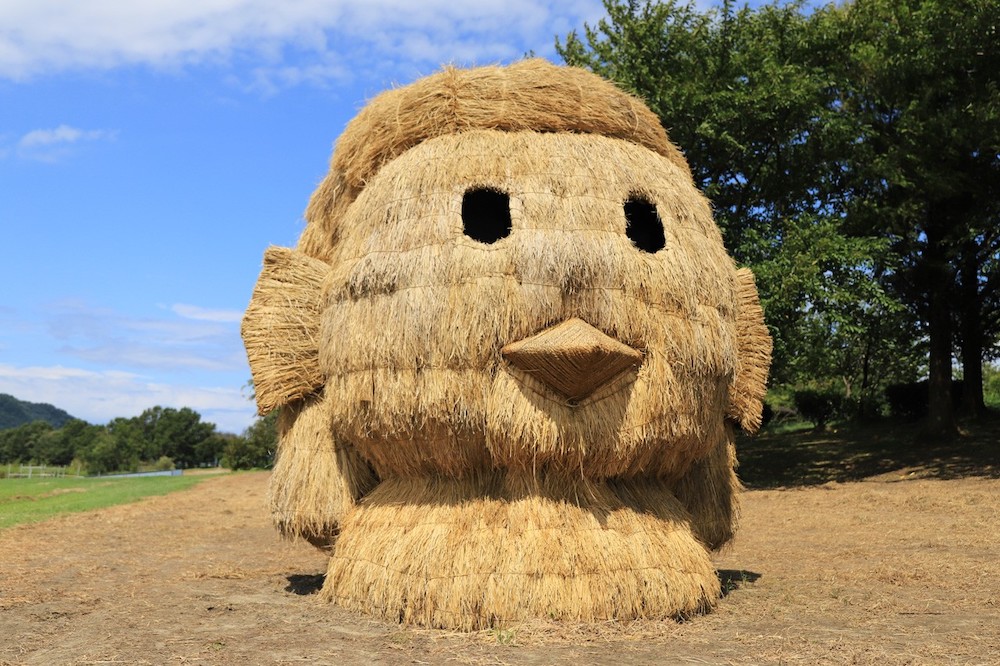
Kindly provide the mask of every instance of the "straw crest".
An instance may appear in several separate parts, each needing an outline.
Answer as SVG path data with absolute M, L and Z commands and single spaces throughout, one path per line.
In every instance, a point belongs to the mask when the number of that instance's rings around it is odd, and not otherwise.
M 671 143 L 655 115 L 642 102 L 603 79 L 581 69 L 555 66 L 541 59 L 527 59 L 510 65 L 467 69 L 449 68 L 404 87 L 380 93 L 350 122 L 337 143 L 329 174 L 311 198 L 306 215 L 309 224 L 300 242 L 300 249 L 312 256 L 326 259 L 338 234 L 337 225 L 345 211 L 380 168 L 414 146 L 435 137 L 475 130 L 588 133 L 626 140 L 658 153 L 689 175 L 688 164 L 676 146 Z

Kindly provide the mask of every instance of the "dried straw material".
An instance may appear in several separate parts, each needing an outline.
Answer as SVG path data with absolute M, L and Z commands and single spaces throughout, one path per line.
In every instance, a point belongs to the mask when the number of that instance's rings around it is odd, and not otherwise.
M 737 461 L 732 429 L 727 427 L 727 436 L 715 444 L 705 457 L 693 464 L 686 474 L 673 484 L 671 491 L 691 515 L 691 527 L 696 538 L 709 550 L 717 550 L 729 542 L 736 531 L 739 514 L 739 496 L 742 486 L 736 474 Z
M 748 430 L 758 427 L 771 347 L 751 276 L 728 257 L 707 201 L 695 188 L 686 164 L 648 108 L 590 73 L 531 60 L 507 68 L 451 69 L 378 97 L 352 122 L 336 146 L 330 173 L 313 195 L 297 251 L 271 251 L 243 326 L 262 410 L 282 404 L 284 428 L 269 498 L 278 529 L 331 549 L 324 597 L 375 616 L 445 628 L 476 629 L 538 616 L 587 621 L 682 616 L 712 607 L 720 592 L 708 553 L 731 539 L 738 511 L 733 421 Z M 638 202 L 662 228 L 664 246 L 650 248 L 633 239 L 627 203 Z M 482 218 L 467 220 L 469 192 L 496 192 Z M 469 231 L 486 218 L 501 224 L 484 236 Z
M 773 343 L 766 325 L 752 272 L 746 268 L 737 270 L 736 281 L 738 318 L 737 343 L 739 362 L 730 392 L 729 415 L 737 421 L 746 432 L 755 433 L 760 428 Z
M 335 249 L 320 334 L 320 367 L 336 406 L 332 426 L 372 463 L 380 477 L 434 473 L 450 476 L 474 473 L 484 462 L 526 469 L 556 468 L 597 478 L 650 474 L 678 478 L 724 436 L 726 393 L 737 365 L 735 267 L 726 253 L 708 205 L 681 171 L 661 156 L 629 142 L 592 135 L 477 130 L 430 139 L 406 152 L 380 170 L 345 216 L 342 236 Z M 502 359 L 502 348 L 574 317 L 582 320 L 602 334 L 644 354 L 641 365 L 626 370 L 575 405 L 531 374 Z M 488 246 L 463 235 L 462 197 L 473 186 L 491 187 L 510 193 L 511 235 Z M 666 248 L 654 254 L 642 252 L 625 236 L 624 200 L 638 192 L 655 204 L 665 223 Z
M 378 481 L 371 469 L 351 448 L 338 444 L 333 438 L 330 423 L 331 408 L 320 395 L 282 407 L 279 422 L 280 442 L 269 486 L 267 502 L 275 525 L 281 534 L 287 538 L 302 537 L 321 549 L 329 550 L 339 530 L 340 522 L 358 499 L 377 485 Z
M 346 520 L 328 570 L 323 596 L 339 604 L 387 619 L 436 627 L 469 630 L 505 625 L 532 617 L 588 622 L 618 619 L 658 619 L 689 615 L 708 609 L 720 595 L 719 581 L 705 550 L 691 535 L 686 511 L 662 484 L 588 481 L 493 475 L 462 481 L 429 477 L 384 480 Z
M 250 364 L 258 411 L 263 415 L 282 405 L 304 397 L 323 385 L 318 362 L 318 336 L 322 281 L 330 269 L 328 265 L 288 248 L 272 247 L 265 252 L 263 268 L 240 328 Z
M 336 227 L 347 207 L 382 167 L 414 146 L 434 137 L 475 130 L 589 133 L 623 139 L 660 154 L 689 176 L 689 168 L 682 154 L 668 138 L 658 119 L 642 101 L 583 69 L 556 66 L 541 59 L 527 59 L 506 67 L 484 67 L 472 69 L 449 68 L 404 87 L 384 92 L 376 97 L 351 121 L 337 142 L 329 173 L 312 198 L 306 215 L 309 225 L 298 246 L 309 255 L 327 259 L 328 240 L 338 234 Z
M 546 384 L 575 404 L 588 396 L 622 372 L 641 363 L 642 353 L 602 333 L 579 318 L 572 318 L 524 340 L 506 345 L 501 351 L 504 358 L 525 372 Z

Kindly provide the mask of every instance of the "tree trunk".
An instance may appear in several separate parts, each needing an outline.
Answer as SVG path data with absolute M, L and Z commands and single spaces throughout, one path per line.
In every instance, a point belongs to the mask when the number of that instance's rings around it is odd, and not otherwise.
M 871 361 L 873 341 L 877 326 L 873 326 L 869 331 L 869 335 L 865 343 L 864 348 L 862 367 L 862 377 L 860 391 L 860 397 L 858 401 L 858 410 L 856 415 L 859 420 L 866 420 L 870 415 L 868 405 L 871 398 L 870 391 Z
M 984 384 L 982 362 L 982 345 L 971 343 L 963 336 L 962 353 L 963 375 L 963 386 L 961 412 L 966 417 L 976 419 L 981 418 L 986 412 L 984 396 Z
M 925 427 L 927 435 L 939 439 L 948 439 L 957 432 L 951 395 L 952 373 L 952 322 L 950 297 L 954 283 L 953 272 L 947 261 L 947 250 L 942 231 L 943 221 L 940 216 L 946 213 L 933 206 L 928 206 L 927 245 L 924 257 L 928 278 L 928 303 L 927 320 L 929 332 L 929 377 L 928 381 L 929 401 Z
M 984 337 L 981 317 L 982 309 L 980 301 L 978 248 L 973 240 L 964 244 L 960 268 L 961 309 L 959 313 L 961 320 L 961 358 L 963 370 L 963 386 L 961 410 L 963 416 L 974 419 L 982 417 L 986 411 L 984 397 L 983 374 L 983 341 Z

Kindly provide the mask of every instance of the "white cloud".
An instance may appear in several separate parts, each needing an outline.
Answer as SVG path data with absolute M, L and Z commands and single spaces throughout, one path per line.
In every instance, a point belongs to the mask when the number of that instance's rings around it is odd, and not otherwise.
M 30 131 L 21 137 L 17 143 L 18 155 L 25 158 L 43 161 L 55 161 L 68 155 L 70 147 L 77 143 L 104 140 L 114 140 L 117 135 L 117 131 L 107 130 L 84 130 L 63 124 L 53 129 L 38 129 Z
M 21 138 L 18 144 L 20 148 L 32 148 L 38 146 L 46 146 L 63 143 L 75 143 L 79 141 L 83 141 L 113 138 L 116 133 L 105 130 L 83 130 L 62 124 L 53 129 L 41 129 L 30 131 Z
M 232 370 L 235 365 L 245 364 L 245 357 L 242 352 L 229 354 L 218 358 L 208 354 L 178 349 L 159 348 L 155 346 L 118 339 L 109 339 L 92 346 L 65 346 L 59 349 L 61 353 L 90 363 L 148 369 L 169 369 L 186 368 L 192 370 L 198 370 L 222 372 Z
M 104 423 L 113 418 L 136 416 L 146 409 L 157 405 L 176 408 L 189 407 L 198 412 L 204 421 L 215 423 L 222 432 L 241 432 L 253 421 L 255 409 L 238 387 L 228 388 L 207 387 L 152 382 L 142 375 L 112 370 L 95 371 L 63 366 L 36 366 L 22 367 L 0 364 L 0 393 L 6 393 L 26 401 L 49 403 L 79 418 L 95 423 Z
M 215 322 L 228 323 L 240 322 L 243 315 L 242 311 L 210 309 L 188 304 L 174 304 L 170 309 L 176 314 L 187 319 Z
M 174 316 L 160 317 L 137 317 L 75 301 L 63 301 L 50 306 L 44 312 L 47 334 L 61 345 L 57 352 L 83 361 L 131 370 L 154 369 L 173 371 L 183 369 L 238 373 L 248 376 L 249 372 L 239 333 L 239 314 L 233 311 L 213 310 L 192 305 L 179 305 L 172 308 Z
M 233 312 L 182 304 L 177 312 L 163 307 L 162 316 L 138 316 L 76 300 L 66 300 L 29 311 L 0 306 L 0 347 L 17 351 L 0 362 L 0 391 L 24 400 L 50 403 L 80 418 L 99 424 L 116 417 L 131 417 L 152 406 L 190 407 L 225 432 L 241 432 L 253 421 L 254 407 L 241 390 L 251 375 Z
M 604 14 L 599 0 L 480 0 L 474 4 L 449 0 L 370 0 L 363 2 L 347 0 L 226 0 L 122 2 L 118 0 L 6 0 L 0 4 L 0 78 L 19 80 L 64 70 L 101 69 L 138 65 L 173 69 L 198 64 L 227 64 L 249 60 L 251 76 L 244 84 L 261 88 L 335 80 L 366 75 L 352 70 L 348 63 L 366 63 L 372 70 L 395 71 L 402 65 L 427 74 L 443 63 L 489 62 L 516 58 L 531 48 L 543 56 L 551 52 L 554 36 Z

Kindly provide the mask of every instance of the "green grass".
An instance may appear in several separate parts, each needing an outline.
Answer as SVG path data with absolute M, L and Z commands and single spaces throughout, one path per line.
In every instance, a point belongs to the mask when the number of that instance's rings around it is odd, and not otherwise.
M 132 502 L 148 496 L 162 495 L 190 487 L 206 478 L 202 476 L 174 476 L 166 477 L 125 478 L 121 479 L 91 478 L 0 479 L 0 529 L 20 524 L 37 522 L 67 513 L 82 512 Z

